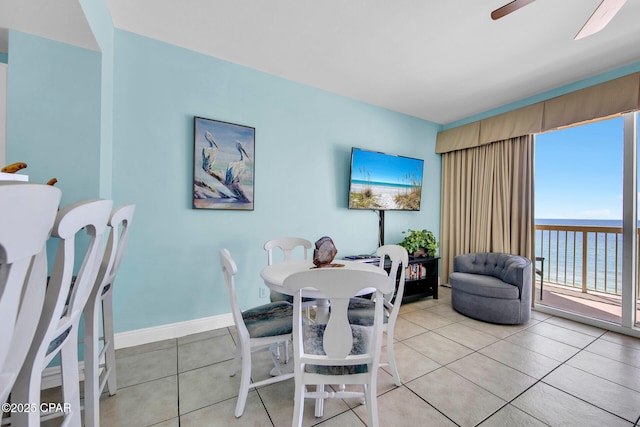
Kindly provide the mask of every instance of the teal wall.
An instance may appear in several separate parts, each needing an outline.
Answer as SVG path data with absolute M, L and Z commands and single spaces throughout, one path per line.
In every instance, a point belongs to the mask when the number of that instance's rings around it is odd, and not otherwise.
M 45 183 L 51 178 L 58 178 L 58 186 L 62 191 L 62 203 L 67 204 L 90 198 L 98 197 L 99 174 L 100 112 L 100 53 L 79 48 L 19 32 L 10 29 L 9 48 L 11 55 L 11 63 L 9 67 L 7 97 L 7 163 L 22 161 L 27 163 L 28 167 L 25 171 L 33 182 Z
M 0 63 L 4 63 L 7 64 L 8 62 L 8 53 L 0 52 Z
M 439 233 L 440 185 L 440 156 L 433 153 L 439 125 L 365 104 L 210 57 L 116 29 L 114 78 L 113 190 L 116 201 L 137 203 L 137 209 L 130 244 L 115 293 L 116 330 L 125 331 L 229 312 L 228 298 L 219 267 L 219 248 L 228 247 L 238 264 L 240 293 L 244 307 L 266 302 L 258 298 L 258 289 L 263 285 L 258 273 L 267 261 L 262 246 L 267 239 L 287 235 L 303 236 L 313 242 L 325 234 L 332 237 L 341 255 L 375 251 L 377 238 L 377 215 L 370 211 L 351 211 L 347 209 L 350 147 L 355 146 L 425 159 L 423 210 L 419 212 L 387 212 L 387 243 L 399 242 L 403 229 L 425 227 Z M 255 210 L 251 212 L 207 210 L 192 210 L 191 205 L 193 162 L 193 116 L 198 116 L 256 127 L 255 169 Z

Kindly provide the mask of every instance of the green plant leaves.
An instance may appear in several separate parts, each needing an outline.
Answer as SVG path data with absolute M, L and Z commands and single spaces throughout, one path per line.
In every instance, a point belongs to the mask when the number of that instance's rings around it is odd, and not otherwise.
M 416 230 L 408 229 L 407 232 L 403 231 L 402 234 L 407 234 L 404 239 L 399 245 L 405 248 L 409 254 L 413 254 L 424 247 L 427 257 L 434 257 L 438 247 L 438 243 L 435 238 L 435 237 L 431 231 L 425 229 L 421 230 Z

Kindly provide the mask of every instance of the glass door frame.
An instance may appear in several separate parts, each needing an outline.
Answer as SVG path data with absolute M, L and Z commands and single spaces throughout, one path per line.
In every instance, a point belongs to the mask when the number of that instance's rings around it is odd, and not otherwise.
M 638 273 L 638 233 L 637 229 L 638 219 L 637 197 L 638 185 L 638 112 L 624 113 L 624 145 L 623 150 L 624 154 L 623 167 L 623 252 L 622 275 L 622 319 L 621 323 L 623 327 L 633 329 L 636 325 Z

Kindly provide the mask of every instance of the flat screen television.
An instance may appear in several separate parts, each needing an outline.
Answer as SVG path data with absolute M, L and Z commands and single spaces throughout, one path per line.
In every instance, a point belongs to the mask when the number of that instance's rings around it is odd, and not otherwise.
M 348 203 L 349 209 L 416 211 L 420 210 L 424 160 L 352 147 L 351 156 L 349 198 Z

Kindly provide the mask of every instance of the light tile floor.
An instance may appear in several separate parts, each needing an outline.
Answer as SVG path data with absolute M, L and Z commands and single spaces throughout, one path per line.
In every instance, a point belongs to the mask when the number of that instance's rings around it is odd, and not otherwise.
M 640 426 L 640 340 L 578 323 L 534 312 L 531 322 L 517 326 L 501 326 L 475 321 L 455 312 L 451 307 L 449 289 L 441 287 L 438 301 L 430 298 L 403 305 L 396 329 L 396 354 L 403 385 L 396 388 L 388 372 L 381 370 L 379 375 L 378 400 L 381 426 L 588 426 Z M 233 416 L 240 376 L 229 377 L 235 348 L 233 328 L 223 328 L 205 333 L 119 350 L 117 354 L 118 394 L 111 397 L 104 395 L 101 400 L 101 425 L 106 426 L 290 426 L 293 409 L 293 379 L 250 392 L 244 414 L 239 420 Z M 305 426 L 365 426 L 366 410 L 355 400 L 347 401 L 332 399 L 326 403 L 324 418 L 313 417 L 313 401 L 305 405 Z M 264 377 L 269 370 L 270 358 L 257 355 L 253 374 Z

